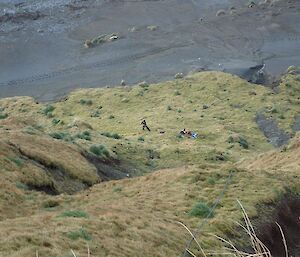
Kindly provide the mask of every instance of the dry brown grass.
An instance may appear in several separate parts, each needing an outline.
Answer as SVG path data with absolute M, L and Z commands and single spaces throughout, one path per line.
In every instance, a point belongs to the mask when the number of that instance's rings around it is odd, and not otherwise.
M 244 224 L 246 225 L 243 225 L 238 222 L 237 223 L 241 229 L 245 232 L 249 238 L 249 243 L 252 247 L 252 251 L 251 253 L 240 250 L 229 240 L 223 238 L 219 236 L 213 235 L 209 235 L 218 238 L 221 242 L 225 244 L 224 251 L 215 251 L 214 249 L 210 250 L 204 250 L 193 232 L 186 226 L 182 222 L 177 222 L 181 225 L 188 231 L 191 236 L 193 241 L 195 242 L 198 249 L 204 257 L 217 255 L 220 256 L 248 257 L 273 257 L 270 251 L 265 245 L 258 237 L 246 211 L 243 206 L 239 200 L 237 200 L 239 205 L 241 208 L 243 214 Z M 288 249 L 284 234 L 282 229 L 280 225 L 276 222 L 281 234 L 282 238 L 282 242 L 277 243 L 284 243 L 285 252 L 285 256 L 288 257 Z M 188 248 L 185 248 L 186 253 L 194 257 L 199 256 L 194 253 Z
M 265 115 L 272 115 L 267 111 L 274 106 L 286 115 L 284 120 L 279 118 L 279 113 L 272 114 L 282 128 L 289 130 L 299 109 L 296 88 L 297 83 L 290 75 L 283 78 L 281 94 L 274 95 L 270 89 L 250 84 L 229 74 L 205 72 L 179 80 L 150 85 L 146 91 L 143 87 L 81 90 L 72 93 L 67 101 L 54 103 L 53 118 L 47 116 L 42 112 L 45 107 L 29 98 L 0 99 L 0 104 L 9 117 L 0 121 L 0 163 L 1 167 L 0 188 L 1 197 L 0 202 L 0 256 L 33 256 L 38 251 L 39 256 L 70 256 L 70 248 L 79 256 L 85 256 L 87 240 L 90 246 L 91 256 L 104 257 L 129 256 L 136 257 L 141 255 L 155 257 L 175 256 L 183 252 L 186 240 L 191 237 L 184 229 L 180 230 L 174 220 L 178 220 L 190 227 L 195 227 L 204 219 L 187 215 L 196 201 L 202 201 L 210 205 L 220 193 L 231 169 L 237 170 L 231 184 L 213 218 L 209 219 L 202 232 L 216 234 L 224 237 L 228 235 L 238 241 L 240 235 L 235 222 L 243 217 L 235 202 L 237 198 L 242 201 L 250 218 L 258 217 L 256 205 L 260 203 L 273 203 L 287 187 L 300 189 L 299 182 L 293 178 L 299 175 L 299 139 L 295 139 L 294 143 L 283 152 L 273 150 L 255 124 L 254 118 L 257 111 L 265 111 Z M 39 166 L 27 160 L 20 164 L 16 158 L 20 158 L 19 150 L 28 156 L 47 164 L 63 168 L 70 175 L 89 183 L 95 183 L 95 168 L 83 159 L 80 151 L 96 144 L 103 144 L 131 169 L 134 175 L 155 170 L 152 174 L 120 181 L 103 182 L 73 196 L 63 194 L 54 197 L 15 186 L 16 182 L 49 184 L 48 178 Z M 52 132 L 68 132 L 71 136 L 88 129 L 91 134 L 91 141 L 76 138 L 73 143 L 56 140 L 47 135 Z M 178 139 L 177 134 L 184 126 L 199 133 L 198 140 Z M 223 249 L 217 238 L 206 237 L 201 240 L 202 249 Z M 250 149 L 244 149 L 237 143 L 227 143 L 228 136 L 243 136 L 249 141 Z M 62 212 L 79 210 L 87 213 L 88 218 L 61 217 Z M 147 120 L 153 133 L 144 133 L 138 123 L 144 116 Z M 76 239 L 69 238 L 70 233 L 77 234 L 83 229 L 91 238 L 90 242 L 83 236 Z M 123 138 L 118 140 L 102 136 L 101 132 L 119 133 Z M 227 155 L 229 160 L 221 161 L 211 158 L 221 152 Z M 38 128 L 31 134 L 25 131 L 29 126 Z M 80 104 L 81 99 L 92 100 L 90 105 Z M 97 109 L 100 117 L 90 117 Z M 160 157 L 150 158 L 149 151 Z M 54 118 L 63 121 L 57 124 L 53 123 Z M 49 207 L 51 201 L 57 202 L 55 206 Z M 208 109 L 203 109 L 204 104 L 210 105 Z M 142 135 L 144 142 L 138 140 Z M 290 110 L 284 110 L 288 104 Z M 286 83 L 293 86 L 286 88 Z M 255 91 L 256 95 L 248 92 Z

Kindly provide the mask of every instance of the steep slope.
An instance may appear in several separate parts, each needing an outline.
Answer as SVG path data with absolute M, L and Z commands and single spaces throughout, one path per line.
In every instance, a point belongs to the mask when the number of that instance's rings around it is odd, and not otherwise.
M 299 75 L 293 70 L 283 77 L 275 93 L 273 89 L 251 84 L 231 75 L 218 72 L 202 72 L 180 79 L 155 85 L 142 84 L 132 87 L 79 90 L 59 102 L 45 105 L 37 103 L 31 98 L 9 98 L 0 100 L 1 113 L 0 132 L 2 136 L 0 141 L 1 183 L 4 197 L 1 202 L 0 256 L 33 256 L 38 249 L 40 256 L 68 256 L 71 248 L 83 256 L 88 242 L 94 256 L 172 256 L 181 254 L 190 235 L 175 221 L 181 221 L 193 229 L 202 224 L 199 237 L 206 251 L 221 249 L 221 244 L 209 234 L 216 234 L 231 238 L 245 246 L 248 242 L 239 240 L 241 234 L 234 223 L 242 218 L 236 199 L 242 201 L 251 219 L 259 218 L 258 205 L 273 205 L 288 188 L 299 194 L 299 183 L 295 176 L 299 176 L 299 137 L 293 138 L 290 146 L 275 150 L 257 124 L 256 119 L 258 114 L 263 115 L 291 137 L 295 135 L 294 127 L 295 119 L 299 113 Z M 49 186 L 64 194 L 52 195 L 34 191 L 34 186 Z M 179 136 L 179 131 L 184 128 L 194 131 L 199 135 L 196 139 Z M 221 201 L 210 219 L 206 219 L 207 211 L 221 195 Z M 73 195 L 65 195 L 69 186 L 73 189 L 82 189 L 96 183 L 93 187 Z M 142 117 L 147 120 L 152 132 L 143 131 L 140 125 Z M 128 179 L 97 183 L 106 179 L 109 174 L 112 178 L 131 177 Z M 206 210 L 194 216 L 194 210 L 200 205 Z M 62 181 L 56 177 L 63 171 L 68 176 Z

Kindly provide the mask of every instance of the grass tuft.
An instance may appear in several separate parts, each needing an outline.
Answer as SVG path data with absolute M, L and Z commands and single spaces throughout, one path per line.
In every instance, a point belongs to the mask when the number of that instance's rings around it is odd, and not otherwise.
M 120 139 L 123 137 L 116 133 L 104 132 L 100 134 L 102 135 L 109 138 Z
M 0 113 L 0 121 L 2 119 L 6 119 L 8 116 L 8 114 L 4 113 Z
M 88 218 L 88 214 L 86 212 L 78 210 L 69 210 L 71 211 L 66 211 L 61 214 L 60 217 L 67 217 L 82 218 Z
M 91 141 L 91 135 L 89 131 L 84 131 L 84 132 L 76 134 L 75 137 L 81 139 L 89 141 Z
M 81 229 L 75 231 L 71 231 L 67 233 L 66 234 L 69 239 L 73 240 L 77 240 L 81 238 L 87 241 L 91 240 L 92 238 L 85 229 L 81 228 Z
M 92 146 L 91 146 L 89 150 L 90 150 L 90 152 L 97 156 L 102 157 L 108 157 L 110 156 L 109 152 L 104 145 L 94 145 Z
M 42 111 L 42 113 L 48 117 L 53 116 L 52 113 L 54 111 L 55 107 L 51 105 L 46 105 L 46 106 Z
M 189 213 L 190 216 L 205 218 L 209 216 L 207 215 L 211 215 L 208 217 L 210 218 L 214 217 L 214 211 L 211 212 L 211 210 L 207 203 L 203 202 L 197 202 Z
M 86 99 L 80 99 L 79 103 L 82 105 L 84 105 L 91 106 L 93 103 L 93 101 L 89 99 L 88 100 Z

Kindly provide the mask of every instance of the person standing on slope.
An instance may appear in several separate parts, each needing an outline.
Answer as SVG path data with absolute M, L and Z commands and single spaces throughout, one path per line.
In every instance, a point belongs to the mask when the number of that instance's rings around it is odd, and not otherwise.
M 150 129 L 147 124 L 145 119 L 143 119 L 143 121 L 141 123 L 143 130 L 145 130 L 145 127 L 149 132 L 150 130 Z

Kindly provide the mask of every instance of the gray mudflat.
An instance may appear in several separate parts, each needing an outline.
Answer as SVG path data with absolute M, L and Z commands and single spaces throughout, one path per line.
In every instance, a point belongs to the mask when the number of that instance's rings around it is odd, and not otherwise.
M 251 80 L 261 67 L 262 62 L 266 65 L 263 71 L 275 77 L 291 65 L 300 65 L 300 0 L 274 0 L 269 3 L 258 3 L 250 9 L 247 5 L 248 1 L 232 0 L 73 0 L 1 0 L 0 8 L 0 97 L 20 95 L 30 95 L 42 101 L 56 100 L 76 87 L 97 87 L 109 85 L 118 85 L 123 78 L 129 85 L 141 81 L 156 82 L 173 78 L 174 74 L 206 69 L 227 71 Z M 89 49 L 84 49 L 83 42 L 98 35 L 116 33 L 120 35 L 119 40 Z M 224 14 L 217 16 L 216 14 L 219 9 L 224 9 Z M 153 31 L 147 26 L 156 26 Z
M 279 147 L 283 145 L 287 144 L 291 136 L 279 128 L 277 124 L 274 120 L 266 118 L 263 114 L 258 114 L 256 117 L 256 121 L 259 127 L 271 144 L 276 147 Z

